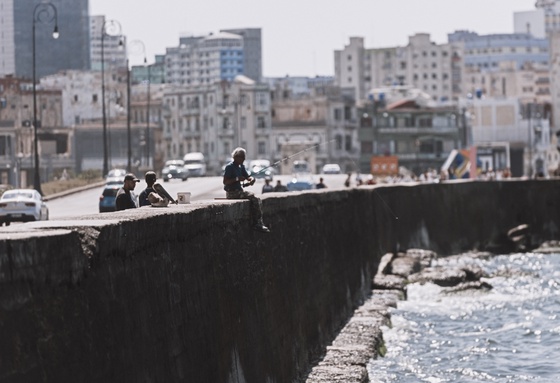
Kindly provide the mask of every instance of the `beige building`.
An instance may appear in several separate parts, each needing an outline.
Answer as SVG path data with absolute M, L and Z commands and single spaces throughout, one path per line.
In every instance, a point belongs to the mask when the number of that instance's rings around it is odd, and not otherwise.
M 354 88 L 356 100 L 364 100 L 370 89 L 386 86 L 402 85 L 417 88 L 431 95 L 434 100 L 439 101 L 457 100 L 461 93 L 460 83 L 462 68 L 462 63 L 460 51 L 460 45 L 446 44 L 439 45 L 432 42 L 429 34 L 419 33 L 409 37 L 408 46 L 400 47 L 365 49 L 364 44 L 364 39 L 360 37 L 352 37 L 349 44 L 342 50 L 335 51 L 335 84 L 343 88 Z
M 308 148 L 299 154 L 282 163 L 281 172 L 285 174 L 291 173 L 291 163 L 296 160 L 308 160 L 312 172 L 319 172 L 323 165 L 330 163 L 338 163 L 344 171 L 355 171 L 358 167 L 359 152 L 357 115 L 354 99 L 341 93 L 339 89 L 331 87 L 313 89 L 312 94 L 293 97 L 279 89 L 273 92 L 272 111 L 272 127 L 273 157 L 276 162 L 294 154 L 293 148 Z M 313 151 L 312 155 L 307 151 Z
M 507 98 L 516 97 L 523 103 L 550 103 L 551 99 L 550 78 L 549 67 L 546 65 L 531 63 L 526 63 L 519 70 L 514 62 L 501 62 L 496 70 L 488 71 L 483 71 L 478 68 L 466 68 L 463 76 L 464 80 L 462 87 L 466 93 L 476 97 L 477 91 L 489 98 Z
M 247 150 L 248 159 L 262 158 L 270 159 L 272 155 L 271 144 L 270 92 L 267 85 L 258 84 L 244 76 L 239 76 L 232 82 L 223 81 L 209 85 L 193 86 L 171 86 L 164 90 L 162 102 L 162 136 L 161 147 L 164 160 L 183 158 L 187 152 L 202 152 L 206 156 L 208 173 L 218 175 L 223 165 L 231 160 L 231 152 L 239 145 Z

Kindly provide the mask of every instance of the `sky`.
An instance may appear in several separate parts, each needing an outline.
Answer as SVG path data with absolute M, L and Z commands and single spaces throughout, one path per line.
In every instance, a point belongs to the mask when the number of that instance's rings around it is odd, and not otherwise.
M 164 54 L 166 47 L 177 47 L 181 36 L 201 36 L 232 28 L 261 28 L 262 42 L 263 77 L 304 76 L 334 76 L 334 51 L 343 49 L 349 42 L 350 37 L 364 37 L 365 48 L 407 46 L 408 37 L 418 33 L 430 33 L 432 41 L 439 44 L 447 42 L 447 34 L 457 30 L 469 30 L 480 34 L 513 33 L 513 12 L 534 10 L 535 0 L 304 0 L 156 0 L 90 0 L 90 15 L 105 15 L 107 19 L 117 20 L 129 42 L 138 40 L 143 43 L 149 63 L 153 63 L 155 54 Z M 142 64 L 143 54 L 137 53 L 129 58 L 133 66 Z

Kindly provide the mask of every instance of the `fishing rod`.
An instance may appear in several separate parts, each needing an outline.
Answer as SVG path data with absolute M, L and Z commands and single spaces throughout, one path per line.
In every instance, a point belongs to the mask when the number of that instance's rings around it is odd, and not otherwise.
M 251 176 L 254 176 L 259 174 L 265 171 L 270 168 L 276 167 L 277 166 L 283 162 L 288 160 L 307 151 L 323 145 L 327 144 L 331 142 L 336 141 L 336 139 L 331 139 L 331 140 L 316 144 L 308 147 L 298 152 L 281 159 L 272 164 L 268 166 L 263 168 L 257 172 L 251 172 Z

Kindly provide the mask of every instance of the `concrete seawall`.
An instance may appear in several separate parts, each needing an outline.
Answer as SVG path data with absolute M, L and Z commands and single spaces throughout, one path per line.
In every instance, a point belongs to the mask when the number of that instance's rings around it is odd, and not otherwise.
M 55 382 L 290 382 L 303 380 L 312 364 L 369 291 L 382 254 L 395 249 L 424 248 L 446 255 L 473 249 L 487 250 L 507 248 L 506 231 L 516 225 L 529 224 L 533 243 L 560 238 L 560 181 L 507 181 L 354 188 L 342 191 L 274 194 L 262 198 L 266 223 L 272 227 L 272 234 L 257 233 L 250 228 L 247 201 L 214 201 L 161 208 L 150 208 L 84 217 L 80 220 L 44 222 L 12 226 L 0 232 L 0 382 L 48 381 Z

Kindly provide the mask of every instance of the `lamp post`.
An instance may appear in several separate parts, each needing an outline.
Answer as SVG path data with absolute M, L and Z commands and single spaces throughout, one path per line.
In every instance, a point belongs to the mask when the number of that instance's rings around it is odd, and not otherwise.
M 36 23 L 39 22 L 49 23 L 53 21 L 55 25 L 53 31 L 52 36 L 55 40 L 59 37 L 57 11 L 56 7 L 52 3 L 48 2 L 46 3 L 40 3 L 35 6 L 33 13 L 32 36 L 32 48 L 33 95 L 33 117 L 34 139 L 34 188 L 41 194 L 43 194 L 41 189 L 40 170 L 39 163 L 37 125 L 38 125 L 37 114 L 36 76 Z
M 146 139 L 147 161 L 146 163 L 147 167 L 150 167 L 150 105 L 150 100 L 151 70 L 151 66 L 147 64 L 147 111 L 146 115 L 147 119 L 146 132 Z M 145 58 L 145 65 L 147 61 Z
M 104 44 L 105 36 L 113 36 L 120 35 L 122 30 L 120 23 L 115 20 L 105 20 L 102 25 L 101 38 L 101 62 L 102 96 L 102 113 L 103 135 L 103 176 L 107 175 L 108 171 L 108 152 L 107 129 L 107 123 L 105 99 L 105 77 L 104 62 L 105 64 L 104 55 Z M 118 44 L 121 45 L 122 41 Z

